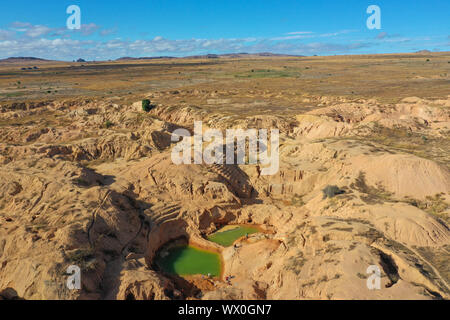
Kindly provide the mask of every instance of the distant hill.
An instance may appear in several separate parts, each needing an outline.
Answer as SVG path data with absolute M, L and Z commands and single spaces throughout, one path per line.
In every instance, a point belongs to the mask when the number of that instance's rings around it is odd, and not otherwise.
M 279 57 L 304 57 L 304 55 L 297 55 L 281 54 L 276 54 L 268 52 L 263 52 L 265 53 L 258 53 L 253 55 L 259 56 L 272 57 L 272 56 Z
M 231 58 L 260 57 L 304 57 L 299 55 L 276 54 L 267 52 L 259 53 L 246 53 L 244 52 L 242 53 L 213 54 L 197 55 L 180 57 L 166 56 L 142 57 L 122 57 L 115 60 L 116 61 L 146 60 L 169 59 L 208 59 Z M 57 61 L 55 60 L 51 60 L 34 57 L 10 57 L 5 59 L 0 59 L 0 63 L 25 63 L 42 62 Z M 75 62 L 88 62 L 83 59 L 79 59 Z
M 254 54 L 246 53 L 239 53 L 217 54 L 212 54 L 198 55 L 179 57 L 164 56 L 154 57 L 142 57 L 138 58 L 132 57 L 123 57 L 115 60 L 117 61 L 128 60 L 142 60 L 165 59 L 212 59 L 227 58 L 231 58 L 256 57 L 302 57 L 301 55 L 297 55 L 277 54 L 266 52 L 261 53 L 252 53 Z
M 217 59 L 221 57 L 221 55 L 213 54 L 207 54 L 205 55 L 201 55 L 187 56 L 184 58 L 193 59 Z
M 33 57 L 10 57 L 5 59 L 0 59 L 0 62 L 12 62 L 10 63 L 17 62 L 28 62 L 45 61 L 51 61 L 49 60 Z
M 276 54 L 267 52 L 262 52 L 264 53 L 239 53 L 217 54 L 210 54 L 204 55 L 188 56 L 184 58 L 198 58 L 205 59 L 210 58 L 208 59 L 221 58 L 233 58 L 254 57 L 303 57 L 299 55 L 298 55 Z
M 137 57 L 139 58 L 133 57 L 122 57 L 115 60 L 115 61 L 132 60 L 147 60 L 164 59 L 175 59 L 175 57 L 165 56 L 157 56 L 155 57 Z
M 427 54 L 432 52 L 428 50 L 419 50 L 421 51 L 416 51 L 416 53 Z

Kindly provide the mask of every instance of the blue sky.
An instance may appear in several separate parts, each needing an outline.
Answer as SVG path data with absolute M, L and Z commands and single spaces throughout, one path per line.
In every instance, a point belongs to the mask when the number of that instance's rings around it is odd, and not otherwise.
M 48 0 L 44 1 L 16 0 L 12 1 L 2 1 L 0 13 L 0 58 L 12 56 L 36 56 L 44 58 L 70 60 L 81 58 L 93 60 L 115 59 L 124 56 L 183 56 L 196 54 L 242 52 L 268 52 L 305 55 L 321 55 L 411 52 L 426 49 L 432 51 L 450 51 L 450 0 L 436 0 L 317 0 L 313 1 L 295 0 L 118 0 L 111 1 L 101 0 Z M 66 25 L 67 15 L 66 8 L 72 4 L 80 6 L 82 29 L 77 31 L 67 30 Z M 369 30 L 366 26 L 367 15 L 366 10 L 369 5 L 378 5 L 381 10 L 381 30 Z

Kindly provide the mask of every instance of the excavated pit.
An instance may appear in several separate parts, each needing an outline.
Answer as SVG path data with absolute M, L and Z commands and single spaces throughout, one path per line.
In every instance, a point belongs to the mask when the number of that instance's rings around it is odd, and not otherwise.
M 208 276 L 216 278 L 220 278 L 222 273 L 222 263 L 220 253 L 199 248 L 192 245 L 189 245 L 187 239 L 179 239 L 164 245 L 158 252 L 154 260 L 155 260 L 154 265 L 159 271 L 173 275 L 184 276 L 199 275 Z
M 214 232 L 203 230 L 197 230 L 193 235 L 191 229 L 180 219 L 163 224 L 152 230 L 149 236 L 146 259 L 148 267 L 171 281 L 182 297 L 187 298 L 199 298 L 206 292 L 214 290 L 219 285 L 224 285 L 226 257 L 223 251 L 234 245 L 242 247 L 247 239 L 260 234 L 268 234 L 264 226 L 233 223 L 226 224 L 217 222 L 218 229 Z
M 208 236 L 207 239 L 212 242 L 216 243 L 224 247 L 229 247 L 236 243 L 238 240 L 247 238 L 251 234 L 262 232 L 259 228 L 246 225 L 228 225 L 224 227 Z

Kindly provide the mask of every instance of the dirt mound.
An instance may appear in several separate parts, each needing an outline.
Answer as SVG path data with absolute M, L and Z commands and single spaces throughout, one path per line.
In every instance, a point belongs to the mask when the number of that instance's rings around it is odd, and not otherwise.
M 300 95 L 293 93 L 223 88 L 219 90 L 184 88 L 153 93 L 151 99 L 174 99 L 174 104 L 159 104 L 147 114 L 139 102 L 131 105 L 95 100 L 57 101 L 33 105 L 1 106 L 0 173 L 0 299 L 53 299 L 403 299 L 449 298 L 448 251 L 450 232 L 448 226 L 450 179 L 447 159 L 445 125 L 448 120 L 447 99 L 428 100 L 408 98 L 397 104 L 383 104 L 375 100 Z M 171 159 L 171 133 L 178 128 L 192 129 L 195 120 L 203 120 L 205 128 L 275 128 L 280 130 L 280 170 L 272 176 L 261 176 L 258 165 L 175 165 Z M 166 244 L 181 239 L 187 243 L 219 253 L 223 263 L 223 278 L 171 277 L 154 265 L 154 258 Z M 288 97 L 302 104 L 303 110 L 291 110 L 279 116 L 275 113 L 240 115 L 221 110 L 236 105 L 235 95 L 275 99 L 279 102 Z M 233 246 L 226 248 L 207 240 L 209 234 L 228 224 L 252 225 L 261 231 L 238 239 Z M 82 274 L 82 290 L 69 290 L 65 284 L 69 265 L 80 266 Z M 380 290 L 367 290 L 368 266 L 377 265 L 382 273 Z M 181 100 L 194 98 L 207 104 L 204 108 L 191 106 Z M 230 283 L 224 280 L 226 276 L 233 276 Z M 266 102 L 252 104 L 256 109 Z
M 367 156 L 363 155 L 352 158 L 349 163 L 353 170 L 364 173 L 367 183 L 374 186 L 378 185 L 392 193 L 397 197 L 410 197 L 416 199 L 423 199 L 428 196 L 432 196 L 442 193 L 446 194 L 450 192 L 450 171 L 446 168 L 430 160 L 424 159 L 409 155 L 394 154 L 387 154 L 378 156 Z

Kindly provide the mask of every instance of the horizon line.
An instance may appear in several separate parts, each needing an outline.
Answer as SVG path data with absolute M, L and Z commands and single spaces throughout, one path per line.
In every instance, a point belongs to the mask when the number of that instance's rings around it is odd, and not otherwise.
M 67 62 L 78 63 L 101 62 L 108 62 L 124 60 L 147 60 L 170 59 L 187 59 L 191 58 L 196 59 L 213 59 L 226 58 L 227 56 L 240 55 L 246 56 L 273 57 L 320 57 L 343 56 L 358 56 L 381 55 L 415 54 L 425 53 L 428 54 L 441 54 L 450 53 L 450 51 L 432 51 L 426 49 L 411 52 L 383 53 L 345 53 L 325 54 L 301 55 L 280 53 L 268 52 L 264 52 L 252 53 L 242 52 L 218 54 L 212 54 L 214 53 L 191 55 L 182 56 L 176 57 L 178 56 L 161 55 L 137 57 L 133 56 L 125 56 L 114 59 L 94 60 L 88 60 L 81 58 L 74 60 L 66 60 L 42 58 L 35 56 L 12 56 L 4 58 L 0 58 L 0 62 L 4 62 L 7 60 L 30 60 L 54 62 Z

